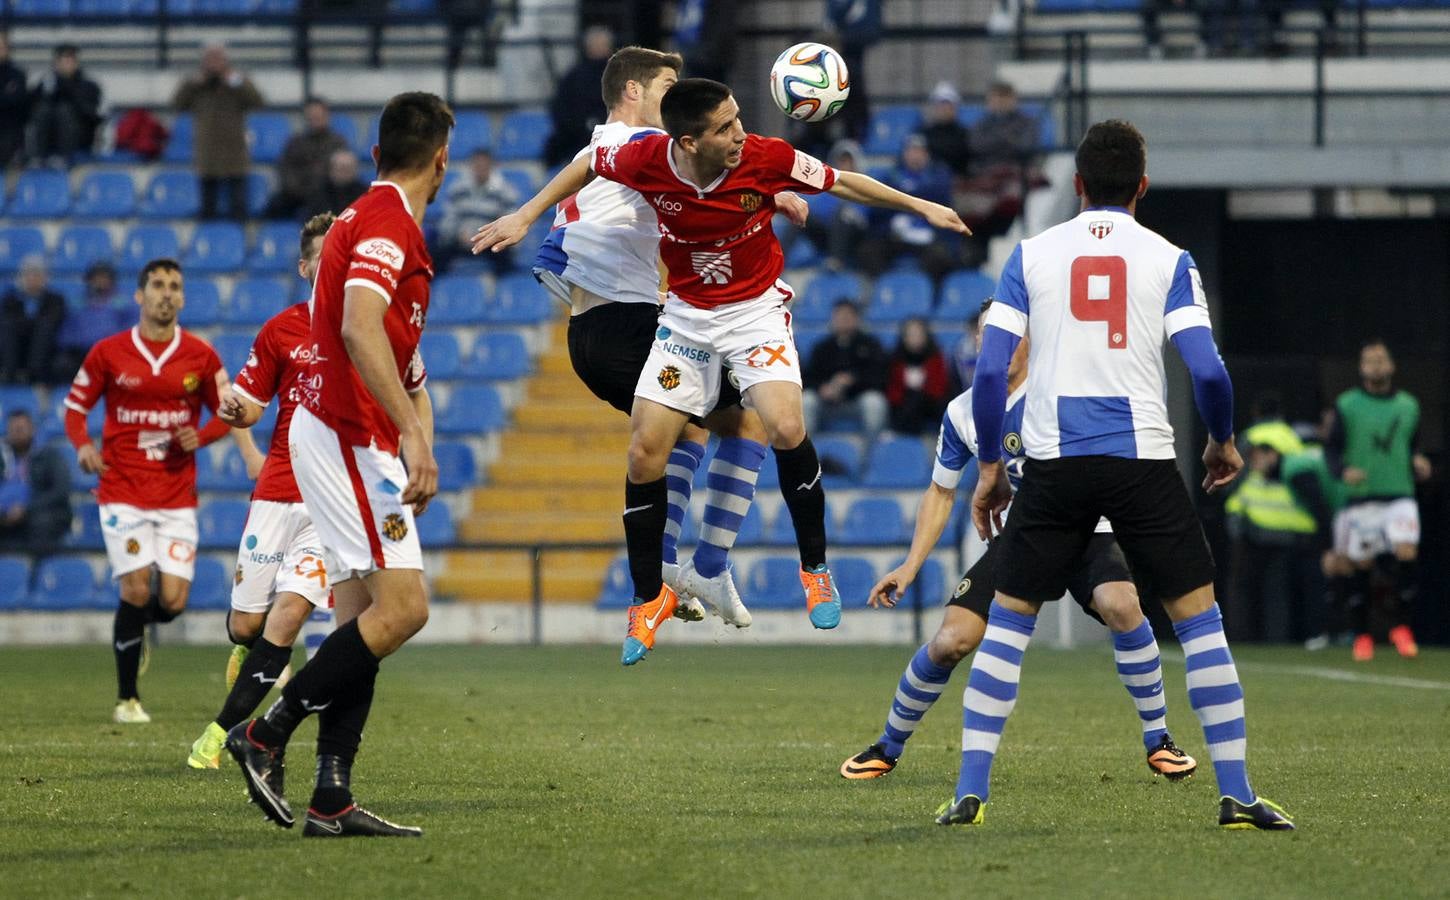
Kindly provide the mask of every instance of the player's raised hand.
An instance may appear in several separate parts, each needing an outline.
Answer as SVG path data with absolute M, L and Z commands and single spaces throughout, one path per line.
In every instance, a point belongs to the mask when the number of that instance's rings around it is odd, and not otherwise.
M 521 241 L 527 233 L 531 221 L 521 212 L 515 211 L 481 227 L 473 237 L 471 251 L 474 255 L 490 250 L 498 252 Z
M 962 220 L 957 212 L 949 207 L 934 203 L 925 203 L 921 213 L 928 223 L 934 227 L 951 231 L 966 235 L 972 235 L 971 230 Z
M 915 575 L 904 564 L 884 575 L 871 590 L 867 600 L 868 606 L 875 608 L 893 608 L 904 595 L 906 588 L 915 580 Z
M 972 518 L 979 537 L 985 541 L 990 540 L 994 530 L 1000 534 L 1003 527 L 1002 514 L 1011 502 L 1011 488 L 1004 464 L 999 462 L 980 464 L 980 474 L 972 500 Z
M 438 467 L 427 438 L 420 430 L 403 434 L 400 443 L 401 455 L 408 473 L 408 480 L 401 498 L 403 503 L 413 505 L 420 503 L 425 504 L 437 493 L 438 481 Z
M 786 191 L 775 195 L 776 208 L 792 224 L 798 227 L 805 227 L 809 214 L 809 206 L 801 197 L 793 192 Z
M 77 462 L 81 470 L 89 474 L 100 474 L 108 470 L 108 466 L 104 463 L 101 453 L 94 444 L 87 443 L 77 449 Z
M 1202 484 L 1203 489 L 1210 494 L 1233 481 L 1243 468 L 1244 464 L 1232 437 L 1222 444 L 1210 438 L 1203 455 L 1203 459 L 1207 472 Z
M 174 441 L 185 453 L 193 453 L 199 448 L 200 444 L 199 436 L 195 428 L 188 426 L 184 426 L 176 430 L 174 437 Z

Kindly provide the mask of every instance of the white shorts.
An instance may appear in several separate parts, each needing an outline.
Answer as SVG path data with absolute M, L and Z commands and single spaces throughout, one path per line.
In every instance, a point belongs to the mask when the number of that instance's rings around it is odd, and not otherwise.
M 154 565 L 163 573 L 192 581 L 198 540 L 196 508 L 160 509 L 143 509 L 131 505 L 112 503 L 99 506 L 99 516 L 113 578 Z
M 264 613 L 270 608 L 274 594 L 285 592 L 298 594 L 320 609 L 329 609 L 331 593 L 328 568 L 322 546 L 304 504 L 253 500 L 239 548 L 231 599 L 231 607 L 239 612 Z
M 743 395 L 755 384 L 770 381 L 785 381 L 801 386 L 800 362 L 793 339 L 786 303 L 793 297 L 789 287 L 780 281 L 761 297 L 710 309 L 699 309 L 670 294 L 665 303 L 652 347 L 634 394 L 697 417 L 710 413 L 718 403 L 724 369 Z
M 1355 562 L 1369 561 L 1382 554 L 1391 553 L 1397 544 L 1419 544 L 1420 538 L 1420 523 L 1417 503 L 1414 498 L 1406 497 L 1387 502 L 1367 502 L 1346 507 L 1337 514 L 1334 522 L 1335 550 Z
M 294 414 L 289 433 L 292 468 L 311 520 L 327 556 L 330 579 L 333 584 L 384 569 L 423 569 L 421 549 L 411 508 L 400 500 L 408 478 L 400 458 L 372 447 L 346 447 L 338 435 L 308 410 L 299 406 Z

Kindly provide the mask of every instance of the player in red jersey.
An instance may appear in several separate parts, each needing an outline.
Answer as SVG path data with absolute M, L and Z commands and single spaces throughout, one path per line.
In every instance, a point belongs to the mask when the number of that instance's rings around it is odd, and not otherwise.
M 448 105 L 432 94 L 416 92 L 393 96 L 382 112 L 374 154 L 379 178 L 366 193 L 340 214 L 327 235 L 314 285 L 309 366 L 298 382 L 300 397 L 289 431 L 293 470 L 302 497 L 328 557 L 339 626 L 291 681 L 265 716 L 231 729 L 225 746 L 241 766 L 252 799 L 273 822 L 288 828 L 295 821 L 282 792 L 283 753 L 290 736 L 304 717 L 319 712 L 317 782 L 307 814 L 304 836 L 418 836 L 421 830 L 394 825 L 355 805 L 350 790 L 350 771 L 370 708 L 379 661 L 395 651 L 428 620 L 427 595 L 414 519 L 438 489 L 430 432 L 407 388 L 424 382 L 417 346 L 426 318 L 433 269 L 421 228 L 425 210 L 440 189 L 448 162 L 447 142 L 454 120 Z
M 178 316 L 185 303 L 181 266 L 172 259 L 148 261 L 140 274 L 135 298 L 141 309 L 139 325 L 98 342 L 87 354 L 64 401 L 66 431 L 83 471 L 99 474 L 99 514 L 112 575 L 119 583 L 120 600 L 114 622 L 113 642 L 118 678 L 118 700 L 113 719 L 119 723 L 145 723 L 151 720 L 140 704 L 136 685 L 146 624 L 171 621 L 186 609 L 198 540 L 195 451 L 230 433 L 227 424 L 216 416 L 198 431 L 203 404 L 214 413 L 228 377 L 211 345 L 178 326 Z M 107 409 L 99 451 L 87 431 L 86 416 L 103 396 Z M 152 568 L 159 570 L 159 590 L 152 589 Z
M 473 251 L 505 248 L 520 240 L 537 217 L 584 186 L 591 172 L 639 191 L 659 214 L 660 254 L 669 274 L 669 292 L 649 360 L 636 386 L 623 520 L 635 594 L 622 656 L 625 666 L 639 661 L 653 646 L 656 629 L 673 612 L 678 598 L 660 579 L 660 544 L 666 521 L 667 490 L 664 475 L 669 452 L 689 418 L 710 412 L 726 368 L 763 422 L 776 455 L 781 488 L 797 534 L 808 613 L 816 628 L 834 628 L 842 608 L 827 566 L 823 494 L 818 457 L 803 425 L 799 363 L 786 305 L 794 294 L 780 278 L 785 261 L 770 224 L 778 192 L 831 192 L 847 200 L 919 214 L 936 227 L 967 233 L 967 228 L 952 209 L 901 193 L 859 173 L 838 172 L 783 141 L 745 133 L 730 89 L 717 81 L 682 79 L 663 96 L 661 111 L 668 135 L 645 135 L 624 144 L 602 146 L 567 167 L 517 212 L 479 229 Z

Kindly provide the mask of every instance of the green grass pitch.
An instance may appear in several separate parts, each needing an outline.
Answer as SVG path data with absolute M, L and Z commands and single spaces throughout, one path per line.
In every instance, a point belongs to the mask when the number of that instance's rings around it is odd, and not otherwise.
M 279 897 L 283 896 L 770 897 L 1412 897 L 1450 894 L 1450 652 L 1431 650 L 1409 663 L 1384 652 L 1370 665 L 1352 666 L 1345 652 L 1236 647 L 1247 694 L 1250 774 L 1258 790 L 1286 806 L 1301 827 L 1296 833 L 1222 832 L 1216 826 L 1217 795 L 1200 730 L 1185 699 L 1182 661 L 1165 660 L 1170 725 L 1179 743 L 1201 761 L 1199 774 L 1182 785 L 1153 779 L 1144 765 L 1136 718 L 1105 649 L 1028 652 L 1020 701 L 1005 733 L 984 828 L 944 829 L 931 818 L 956 781 L 964 672 L 960 671 L 892 774 L 874 782 L 846 782 L 836 772 L 842 760 L 874 740 L 910 647 L 671 648 L 666 631 L 659 649 L 634 670 L 620 668 L 615 647 L 414 647 L 386 662 L 353 787 L 366 806 L 427 831 L 422 841 L 309 841 L 270 825 L 247 803 L 235 766 L 198 773 L 183 766 L 189 744 L 220 705 L 226 649 L 160 647 L 141 688 L 153 725 L 111 725 L 112 658 L 105 648 L 5 648 L 0 661 L 0 896 Z M 309 796 L 313 726 L 308 724 L 293 743 L 288 794 L 299 810 Z

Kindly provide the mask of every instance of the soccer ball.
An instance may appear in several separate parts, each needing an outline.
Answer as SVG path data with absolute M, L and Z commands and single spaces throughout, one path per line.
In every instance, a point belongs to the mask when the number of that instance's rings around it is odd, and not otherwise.
M 770 93 L 776 105 L 791 118 L 807 122 L 821 122 L 836 114 L 844 105 L 849 95 L 849 75 L 842 56 L 830 46 L 804 41 L 788 48 L 774 62 L 770 75 Z

